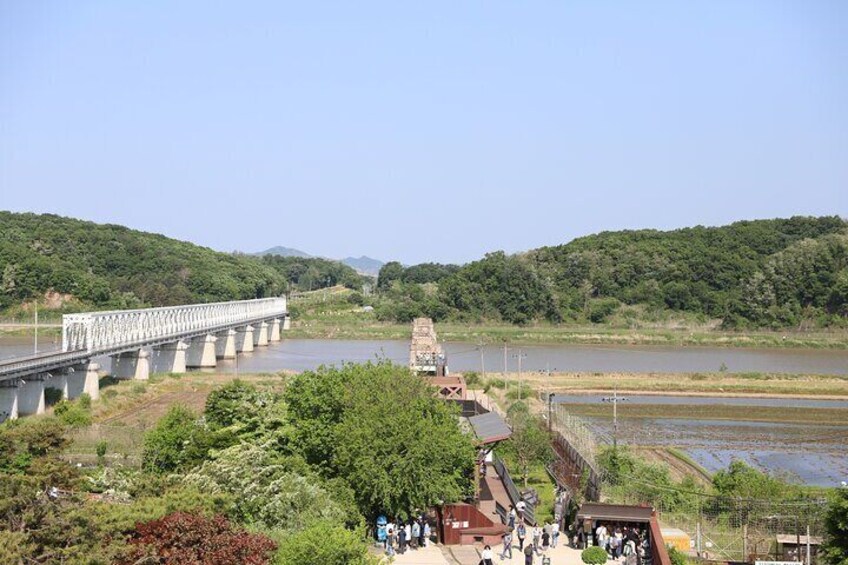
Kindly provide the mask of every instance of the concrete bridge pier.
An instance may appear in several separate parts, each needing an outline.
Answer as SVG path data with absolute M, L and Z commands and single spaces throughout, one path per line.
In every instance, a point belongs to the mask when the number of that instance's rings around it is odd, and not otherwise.
M 215 344 L 217 339 L 214 335 L 209 334 L 192 339 L 188 347 L 186 354 L 186 366 L 193 368 L 203 368 L 210 367 L 214 368 L 216 365 L 216 355 Z
M 46 373 L 47 377 L 44 381 L 44 387 L 45 389 L 49 388 L 61 391 L 61 399 L 66 400 L 69 398 L 68 392 L 67 379 L 65 373 Z
M 231 329 L 219 333 L 216 335 L 217 339 L 215 346 L 215 356 L 219 359 L 234 359 L 236 356 L 236 331 Z
M 0 381 L 0 422 L 10 419 L 17 419 L 19 415 L 18 404 L 18 397 L 21 384 L 20 378 L 6 381 Z
M 66 385 L 66 398 L 70 400 L 78 398 L 85 390 L 85 373 L 80 371 L 78 367 L 72 367 L 67 369 L 65 373 Z
M 189 346 L 183 339 L 178 341 L 154 347 L 154 372 L 162 372 L 178 374 L 185 373 L 187 369 L 186 352 Z
M 263 321 L 258 324 L 254 325 L 254 346 L 268 346 L 268 323 Z
M 18 412 L 19 416 L 37 414 L 43 414 L 45 411 L 44 381 L 49 377 L 45 374 L 32 375 L 25 379 L 21 379 L 22 385 L 18 390 Z
M 236 328 L 236 338 L 235 342 L 237 353 L 253 352 L 254 348 L 254 327 L 250 325 L 240 327 Z
M 83 392 L 89 395 L 92 400 L 99 400 L 100 396 L 99 381 L 99 376 L 100 364 L 90 361 L 77 367 L 78 374 L 83 375 L 84 386 L 83 384 Z
M 120 379 L 148 380 L 150 371 L 149 360 L 150 353 L 144 349 L 136 350 L 119 354 L 112 357 L 112 372 L 114 377 Z
M 291 328 L 291 320 L 290 316 L 286 315 L 283 321 L 283 325 L 282 329 L 285 330 L 290 330 Z
M 268 336 L 269 342 L 279 342 L 281 339 L 280 333 L 281 325 L 279 318 L 274 318 L 271 322 L 269 326 L 269 334 Z

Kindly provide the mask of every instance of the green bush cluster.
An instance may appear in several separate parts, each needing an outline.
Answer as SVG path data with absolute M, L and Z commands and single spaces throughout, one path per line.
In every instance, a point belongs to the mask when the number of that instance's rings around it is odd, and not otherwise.
M 592 546 L 585 549 L 581 552 L 581 560 L 588 565 L 601 565 L 605 564 L 608 558 L 607 552 L 602 548 L 598 546 Z

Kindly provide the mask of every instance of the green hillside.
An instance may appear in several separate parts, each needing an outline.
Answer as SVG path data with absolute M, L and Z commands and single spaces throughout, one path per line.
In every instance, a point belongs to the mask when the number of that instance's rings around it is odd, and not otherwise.
M 788 219 L 745 221 L 722 227 L 696 227 L 664 232 L 655 230 L 607 232 L 577 239 L 565 245 L 540 248 L 514 257 L 495 252 L 442 277 L 428 288 L 409 283 L 406 271 L 391 263 L 385 266 L 378 283 L 383 299 L 377 311 L 383 318 L 401 320 L 418 315 L 458 319 L 500 320 L 521 324 L 539 320 L 560 321 L 603 322 L 618 312 L 634 317 L 673 313 L 708 319 L 722 319 L 727 327 L 785 327 L 808 323 L 820 326 L 845 324 L 848 313 L 848 223 L 837 217 L 795 217 Z
M 115 225 L 103 225 L 52 215 L 21 214 L 0 211 L 0 310 L 7 310 L 50 292 L 52 306 L 65 310 L 88 308 L 124 308 L 259 298 L 278 295 L 289 290 L 311 289 L 341 283 L 355 288 L 361 280 L 352 269 L 339 263 L 320 259 L 261 257 L 223 253 L 156 234 L 142 232 Z

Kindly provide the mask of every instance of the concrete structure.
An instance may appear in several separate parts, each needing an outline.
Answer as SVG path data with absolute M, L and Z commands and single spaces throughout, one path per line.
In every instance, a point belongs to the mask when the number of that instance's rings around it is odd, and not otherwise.
M 251 324 L 246 326 L 235 328 L 236 335 L 235 344 L 238 353 L 252 352 L 254 349 L 254 328 Z
M 154 347 L 154 372 L 162 372 L 178 374 L 185 373 L 187 368 L 186 355 L 188 344 L 182 340 L 164 344 Z
M 90 396 L 92 400 L 99 400 L 100 396 L 99 385 L 99 373 L 100 365 L 93 362 L 88 362 L 79 367 L 81 373 L 84 374 L 84 384 L 83 391 Z
M 144 349 L 137 349 L 137 350 L 121 353 L 112 357 L 112 373 L 115 378 L 122 379 L 148 380 L 150 372 L 149 359 L 150 353 Z
M 236 331 L 232 329 L 219 333 L 215 336 L 218 338 L 215 344 L 215 354 L 218 359 L 234 359 L 236 356 Z
M 291 320 L 289 316 L 285 316 L 283 322 L 283 330 L 287 330 L 291 329 Z
M 269 325 L 269 329 L 268 340 L 271 342 L 278 342 L 282 339 L 280 333 L 281 327 L 280 318 L 274 318 Z
M 117 378 L 147 380 L 154 362 L 154 370 L 181 373 L 188 367 L 215 367 L 217 358 L 235 358 L 239 352 L 253 351 L 254 345 L 265 345 L 280 338 L 280 327 L 289 328 L 286 298 L 279 297 L 263 299 L 120 311 L 63 315 L 62 351 L 0 361 L 0 421 L 22 415 L 43 413 L 45 387 L 60 390 L 63 398 L 74 399 L 84 392 L 95 400 L 99 398 L 99 365 L 91 362 L 94 357 L 112 356 L 113 375 Z
M 7 419 L 17 419 L 19 415 L 18 402 L 18 391 L 21 384 L 19 379 L 0 382 L 0 421 L 4 421 Z
M 216 365 L 216 357 L 215 344 L 217 339 L 214 335 L 209 334 L 192 339 L 188 347 L 186 355 L 186 366 L 192 368 L 214 368 Z
M 66 375 L 63 373 L 48 373 L 44 381 L 44 389 L 48 388 L 60 391 L 61 393 L 61 399 L 69 399 Z
M 21 385 L 18 389 L 18 415 L 44 414 L 45 409 L 44 380 L 47 378 L 45 374 L 31 375 L 28 379 L 21 379 Z
M 262 322 L 254 325 L 254 347 L 263 346 L 267 346 L 269 342 L 268 341 L 268 325 L 266 322 Z

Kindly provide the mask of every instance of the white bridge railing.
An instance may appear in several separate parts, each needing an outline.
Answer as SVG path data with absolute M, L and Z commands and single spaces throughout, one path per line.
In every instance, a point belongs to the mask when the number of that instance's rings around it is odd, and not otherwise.
M 285 297 L 252 300 L 130 310 L 63 315 L 63 352 L 78 351 L 96 352 L 157 339 L 236 325 L 262 319 L 268 319 L 287 314 Z

